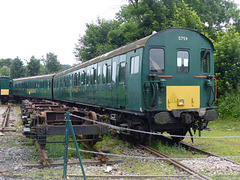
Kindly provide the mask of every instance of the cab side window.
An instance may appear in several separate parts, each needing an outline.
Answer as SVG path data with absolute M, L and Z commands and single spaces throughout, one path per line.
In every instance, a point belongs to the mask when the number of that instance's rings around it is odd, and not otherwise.
M 153 48 L 149 50 L 149 66 L 150 72 L 160 72 L 158 73 L 164 72 L 164 67 L 165 63 L 164 56 L 164 50 L 162 49 L 157 48 Z
M 209 50 L 204 50 L 202 51 L 201 52 L 201 69 L 202 73 L 210 73 L 210 54 Z

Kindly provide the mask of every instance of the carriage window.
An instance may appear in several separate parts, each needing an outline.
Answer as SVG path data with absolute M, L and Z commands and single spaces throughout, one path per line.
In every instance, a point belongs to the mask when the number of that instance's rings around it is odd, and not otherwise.
M 205 49 L 207 50 L 201 51 L 201 69 L 202 73 L 210 73 L 210 54 L 209 50 Z
M 87 78 L 86 83 L 88 86 L 90 83 L 90 70 L 87 70 L 87 77 L 86 80 Z
M 67 77 L 66 86 L 67 87 L 71 86 L 71 77 L 70 75 Z
M 178 73 L 185 73 L 189 72 L 189 52 L 187 51 L 178 51 L 177 54 L 177 65 Z
M 96 81 L 96 70 L 97 69 L 93 68 L 91 70 L 91 85 L 95 85 Z
M 107 65 L 105 64 L 103 67 L 102 81 L 103 84 L 107 83 L 106 82 L 107 69 Z
M 84 70 L 82 73 L 82 78 L 81 76 L 82 80 L 81 78 L 81 84 L 84 85 L 85 85 L 85 78 L 86 74 Z
M 78 79 L 77 86 L 80 86 L 81 79 L 80 78 L 80 72 L 78 72 Z
M 131 69 L 130 73 L 133 74 L 137 74 L 139 71 L 139 56 L 134 56 L 136 57 L 132 57 L 131 60 Z
M 106 81 L 108 81 L 105 83 L 109 84 L 107 83 L 111 83 L 111 66 L 109 66 L 111 65 L 107 66 L 107 77 Z
M 96 73 L 97 73 L 95 68 L 94 67 L 93 76 L 93 85 L 97 84 L 96 83 Z
M 150 48 L 149 55 L 149 66 L 150 72 L 164 72 L 164 62 L 165 64 L 164 55 L 164 50 L 162 49 L 152 48 L 151 50 Z
M 119 70 L 119 78 L 120 76 L 119 81 L 120 83 L 124 83 L 125 82 L 125 78 L 126 66 L 125 62 L 121 62 L 123 63 L 120 63 Z
M 116 69 L 117 71 L 116 66 L 116 62 L 113 62 L 112 76 L 112 83 L 115 83 L 116 79 Z
M 77 86 L 77 73 L 75 73 L 74 76 L 74 86 Z
M 98 70 L 97 74 L 98 73 L 97 78 L 97 82 L 99 85 L 100 81 L 101 69 L 101 66 L 98 66 Z

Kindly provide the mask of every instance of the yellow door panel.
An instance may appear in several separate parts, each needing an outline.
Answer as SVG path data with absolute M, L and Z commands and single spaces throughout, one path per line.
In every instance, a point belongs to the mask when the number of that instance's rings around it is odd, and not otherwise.
M 9 89 L 1 89 L 1 95 L 9 95 Z
M 168 110 L 179 109 L 185 109 L 200 108 L 200 86 L 168 86 L 166 87 L 167 93 L 167 108 Z

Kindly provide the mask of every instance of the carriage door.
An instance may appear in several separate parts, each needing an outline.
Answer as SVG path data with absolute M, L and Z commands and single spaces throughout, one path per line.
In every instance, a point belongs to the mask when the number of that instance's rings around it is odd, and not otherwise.
M 71 75 L 69 75 L 69 84 L 70 92 L 69 90 L 70 96 L 70 100 L 72 100 L 72 92 L 73 78 L 73 73 L 71 77 Z
M 121 108 L 119 107 L 125 108 L 126 104 L 126 54 L 122 55 L 121 54 L 119 61 L 119 65 L 118 69 L 119 71 L 118 75 L 119 73 L 118 80 L 118 107 Z

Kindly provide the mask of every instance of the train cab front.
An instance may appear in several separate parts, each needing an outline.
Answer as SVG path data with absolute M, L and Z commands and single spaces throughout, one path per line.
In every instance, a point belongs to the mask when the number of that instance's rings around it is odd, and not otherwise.
M 208 129 L 207 126 L 209 122 L 214 120 L 218 116 L 214 109 L 213 102 L 211 102 L 207 99 L 201 98 L 200 94 L 201 88 L 200 86 L 168 86 L 166 85 L 165 89 L 166 97 L 162 96 L 155 97 L 156 101 L 151 108 L 150 112 L 152 121 L 152 130 L 160 132 L 167 132 L 172 135 L 177 135 L 184 136 L 191 128 L 195 133 L 198 129 L 200 136 L 200 132 L 205 129 Z M 151 95 L 154 96 L 154 92 L 153 87 L 157 93 L 158 90 L 158 95 L 161 94 L 161 86 L 160 88 L 161 81 L 158 82 L 158 88 L 153 86 Z M 206 105 L 203 107 L 201 107 L 201 102 Z M 214 98 L 210 98 L 211 101 L 214 101 Z M 167 107 L 164 110 L 163 106 Z M 150 103 L 151 101 L 147 98 Z M 164 100 L 165 103 L 163 103 L 163 98 Z
M 146 50 L 147 58 L 148 60 L 145 67 L 147 67 L 144 75 L 145 79 L 143 86 L 143 92 L 145 107 L 148 113 L 152 130 L 158 132 L 167 132 L 174 135 L 184 135 L 191 129 L 201 132 L 203 129 L 207 129 L 207 124 L 217 118 L 217 114 L 214 109 L 214 105 L 216 94 L 216 87 L 214 75 L 214 67 L 213 54 L 214 48 L 212 42 L 206 37 L 198 32 L 184 29 L 174 29 L 159 33 L 155 40 L 149 39 Z M 165 38 L 169 41 L 164 41 Z

